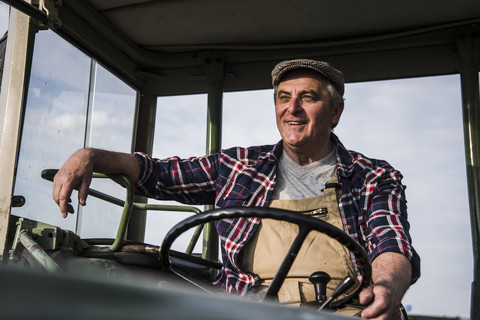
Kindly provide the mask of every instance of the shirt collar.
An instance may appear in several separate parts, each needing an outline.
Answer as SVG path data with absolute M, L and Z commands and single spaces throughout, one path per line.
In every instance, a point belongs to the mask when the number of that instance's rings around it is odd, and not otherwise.
M 353 157 L 344 146 L 336 135 L 332 131 L 331 136 L 332 143 L 337 146 L 336 150 L 337 150 L 336 156 L 337 162 L 337 168 L 339 176 L 347 177 L 353 174 L 354 165 L 353 164 Z
M 273 144 L 273 148 L 270 148 L 266 151 L 261 154 L 257 157 L 261 160 L 276 162 L 278 162 L 282 153 L 283 147 L 282 140 L 279 141 L 279 142 L 274 145 Z
M 344 146 L 337 136 L 331 131 L 331 140 L 333 144 L 337 147 L 336 150 L 337 168 L 339 176 L 347 177 L 353 174 L 353 167 L 354 169 L 353 161 L 353 157 Z M 265 152 L 259 156 L 259 159 L 274 162 L 278 162 L 282 153 L 283 149 L 283 140 L 281 140 L 276 144 L 272 146 L 274 147 Z

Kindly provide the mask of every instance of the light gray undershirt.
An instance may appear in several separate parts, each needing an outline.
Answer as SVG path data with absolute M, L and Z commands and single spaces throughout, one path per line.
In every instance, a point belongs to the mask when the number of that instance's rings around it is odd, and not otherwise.
M 336 166 L 336 147 L 330 154 L 323 158 L 310 164 L 303 166 L 299 165 L 290 158 L 284 150 L 278 164 L 276 185 L 272 195 L 272 200 L 294 200 L 301 199 L 323 195 L 323 190 L 327 182 L 330 181 Z

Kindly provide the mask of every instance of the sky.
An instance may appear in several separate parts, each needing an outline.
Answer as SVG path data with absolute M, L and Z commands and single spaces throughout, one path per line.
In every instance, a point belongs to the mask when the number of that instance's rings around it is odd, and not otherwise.
M 468 317 L 470 305 L 470 287 L 473 275 L 473 268 L 462 122 L 459 75 L 364 83 L 346 84 L 345 110 L 335 132 L 348 149 L 359 151 L 367 156 L 386 160 L 404 175 L 413 243 L 422 259 L 422 278 L 405 294 L 404 303 L 412 314 Z M 160 158 L 175 155 L 185 157 L 203 154 L 205 140 L 206 98 L 204 94 L 182 97 L 159 98 L 153 155 Z M 277 142 L 280 138 L 275 126 L 272 93 L 272 89 L 246 93 L 224 93 L 224 106 L 223 147 L 269 144 Z M 147 222 L 147 240 L 157 244 L 176 220 L 165 216 L 149 214 Z M 8 13 L 7 6 L 0 2 L 0 36 L 7 29 Z M 65 97 L 55 102 L 55 108 L 63 108 L 71 97 Z M 61 124 L 75 119 L 64 117 L 53 120 Z M 115 122 L 113 117 L 103 117 L 102 122 Z M 61 53 L 58 47 L 52 54 Z M 49 188 L 48 182 L 41 188 Z
M 3 35 L 8 28 L 8 20 L 9 22 L 8 15 L 8 6 L 2 2 L 0 2 L 0 35 L 3 36 Z

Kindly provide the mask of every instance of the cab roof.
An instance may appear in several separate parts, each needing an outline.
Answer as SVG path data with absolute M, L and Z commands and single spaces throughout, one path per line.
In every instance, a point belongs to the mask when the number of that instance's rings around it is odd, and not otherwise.
M 114 1 L 92 0 L 64 0 L 58 9 L 59 33 L 70 39 L 134 85 L 159 95 L 194 93 L 206 91 L 205 79 L 208 72 L 208 64 L 222 64 L 226 73 L 224 91 L 270 88 L 270 71 L 277 62 L 291 58 L 306 57 L 326 60 L 344 72 L 347 82 L 367 81 L 459 73 L 459 63 L 457 48 L 457 39 L 478 38 L 480 15 L 480 1 L 464 0 L 421 0 L 391 1 L 377 0 L 361 1 L 355 0 L 333 1 L 303 0 L 299 1 L 277 0 L 252 0 L 236 1 L 214 0 L 120 0 Z

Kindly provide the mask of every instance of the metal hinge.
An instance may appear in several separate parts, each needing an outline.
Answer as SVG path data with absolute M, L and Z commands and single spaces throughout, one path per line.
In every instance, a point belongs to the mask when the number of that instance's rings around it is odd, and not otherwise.
M 39 3 L 39 9 L 45 12 L 47 16 L 48 20 L 48 26 L 53 30 L 55 30 L 61 27 L 62 23 L 59 17 L 58 10 L 58 9 L 62 4 L 62 0 L 40 0 Z

